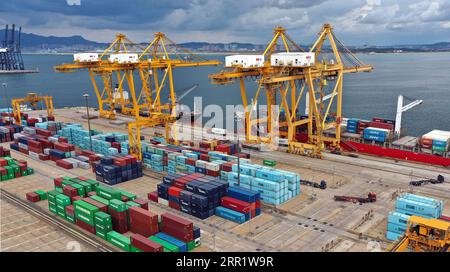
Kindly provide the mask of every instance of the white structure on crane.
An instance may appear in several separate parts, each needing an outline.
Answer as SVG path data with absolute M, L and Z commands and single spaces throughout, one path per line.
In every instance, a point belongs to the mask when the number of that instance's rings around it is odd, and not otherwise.
M 403 104 L 404 102 L 404 98 L 406 98 L 402 95 L 399 95 L 398 98 L 397 111 L 396 115 L 395 128 L 395 132 L 396 136 L 400 136 L 401 129 L 402 113 L 411 109 L 423 103 L 423 100 L 415 100 L 412 102 L 404 106 Z M 408 100 L 412 100 L 414 99 L 410 99 Z

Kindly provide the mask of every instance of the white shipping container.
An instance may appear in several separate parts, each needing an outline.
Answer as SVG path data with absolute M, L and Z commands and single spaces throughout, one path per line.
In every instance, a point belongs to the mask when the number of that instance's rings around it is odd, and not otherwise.
M 271 66 L 283 66 L 302 67 L 306 67 L 314 65 L 315 59 L 315 53 L 303 52 L 284 52 L 282 53 L 276 53 L 271 55 Z
M 77 53 L 79 54 L 74 54 L 74 61 L 77 62 L 97 62 L 99 59 L 99 55 L 96 53 Z
M 225 66 L 228 67 L 240 66 L 244 68 L 261 67 L 265 66 L 264 65 L 264 55 L 235 55 L 231 56 L 226 56 L 225 59 Z
M 19 148 L 21 148 L 27 150 L 28 150 L 28 145 L 22 144 L 23 143 L 18 143 Z
M 195 162 L 195 165 L 196 167 L 205 168 L 207 162 L 206 161 L 198 160 Z
M 162 198 L 158 197 L 158 203 L 163 204 L 161 205 L 169 206 L 169 202 L 166 200 Z
M 39 159 L 39 154 L 34 152 L 29 151 L 29 154 L 28 154 L 30 157 L 35 159 Z
M 207 170 L 215 171 L 219 171 L 220 169 L 220 165 L 212 163 L 207 163 L 206 162 L 205 167 Z
M 111 54 L 109 57 L 109 62 L 114 63 L 124 64 L 131 63 L 138 63 L 139 59 L 138 54 Z

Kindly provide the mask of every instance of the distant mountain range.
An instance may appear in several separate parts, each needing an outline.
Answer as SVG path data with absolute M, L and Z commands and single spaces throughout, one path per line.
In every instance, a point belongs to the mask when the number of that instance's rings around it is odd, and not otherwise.
M 79 51 L 96 50 L 100 50 L 105 48 L 109 45 L 106 43 L 101 43 L 87 40 L 81 36 L 62 37 L 37 35 L 35 34 L 22 33 L 22 51 L 33 53 L 40 52 L 67 53 Z M 378 46 L 348 46 L 352 51 L 357 52 L 419 52 L 442 51 L 450 51 L 450 42 L 440 42 L 438 43 L 428 44 L 406 45 Z M 264 45 L 248 43 L 220 43 L 198 42 L 188 42 L 179 44 L 180 46 L 193 51 L 202 52 L 227 52 L 250 51 L 259 51 L 263 49 Z M 1 29 L 0 34 L 1 47 L 3 45 L 3 41 L 5 34 L 5 30 Z M 305 49 L 309 46 L 303 46 Z

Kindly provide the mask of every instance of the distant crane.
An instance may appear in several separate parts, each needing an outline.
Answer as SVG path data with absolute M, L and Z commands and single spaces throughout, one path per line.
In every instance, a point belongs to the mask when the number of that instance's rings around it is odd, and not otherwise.
M 25 70 L 23 59 L 21 52 L 21 39 L 22 27 L 19 27 L 18 35 L 16 40 L 16 33 L 15 24 L 13 24 L 10 32 L 8 27 L 10 26 L 6 25 L 5 32 L 5 36 L 2 44 L 0 48 L 0 70 L 7 71 L 14 71 L 16 70 L 21 71 Z
M 398 98 L 397 109 L 395 127 L 395 133 L 397 137 L 399 137 L 401 133 L 401 131 L 402 113 L 411 109 L 423 103 L 423 100 L 416 100 L 408 98 L 403 96 L 404 95 L 399 95 Z M 407 100 L 412 100 L 412 102 L 406 105 L 403 105 L 404 101 L 405 98 L 409 99 Z

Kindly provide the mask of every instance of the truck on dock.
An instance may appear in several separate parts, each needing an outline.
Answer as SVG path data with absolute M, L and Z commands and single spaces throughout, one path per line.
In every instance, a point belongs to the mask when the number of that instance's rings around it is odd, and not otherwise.
M 376 193 L 372 192 L 370 192 L 366 198 L 362 197 L 348 196 L 334 196 L 334 200 L 336 201 L 340 201 L 351 202 L 356 203 L 357 202 L 361 204 L 364 203 L 369 203 L 376 202 Z

